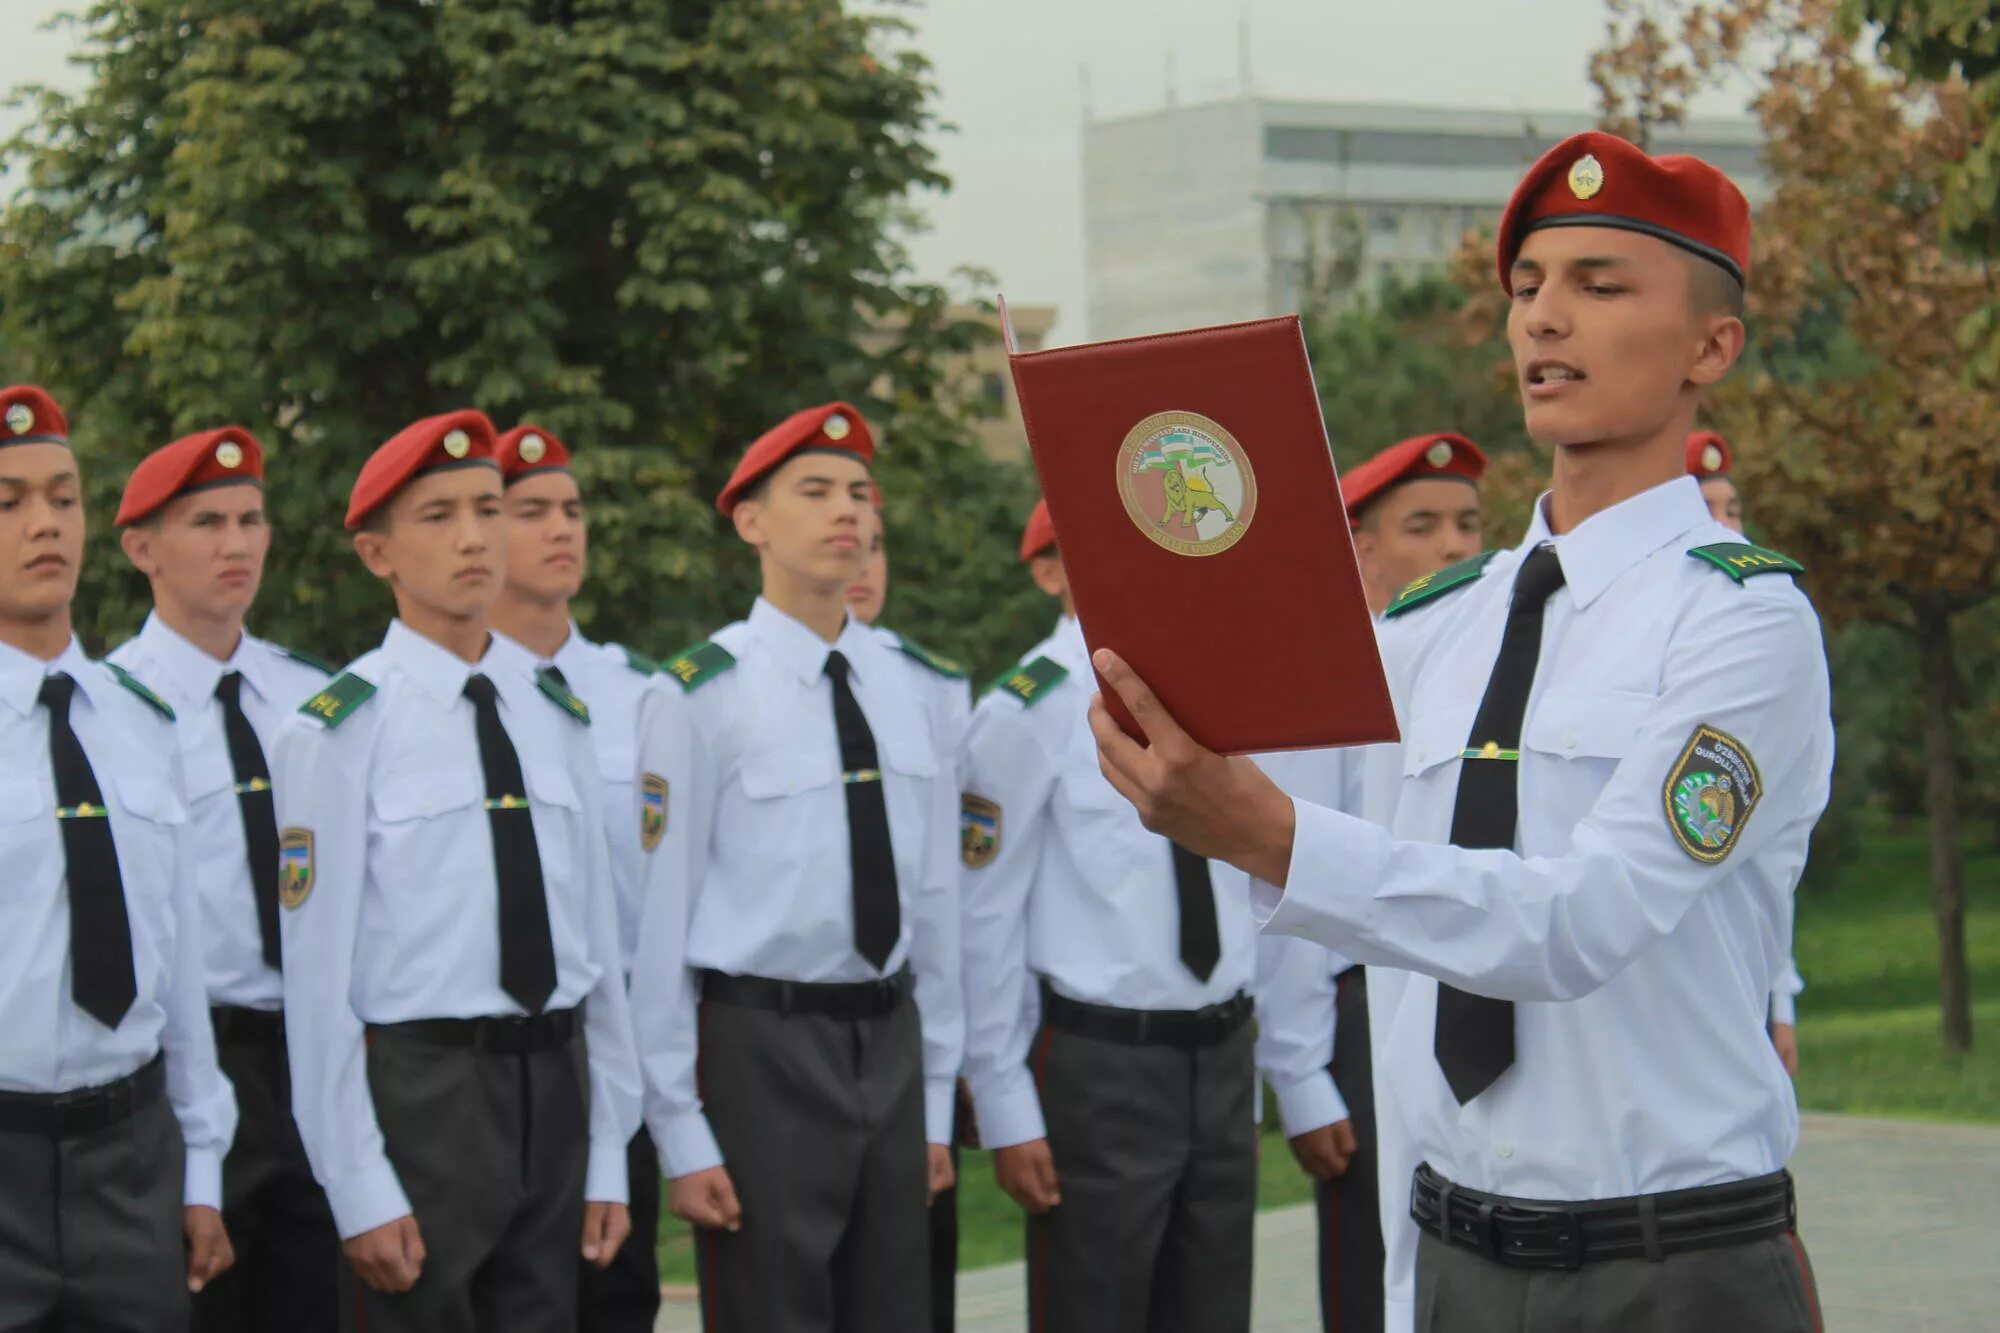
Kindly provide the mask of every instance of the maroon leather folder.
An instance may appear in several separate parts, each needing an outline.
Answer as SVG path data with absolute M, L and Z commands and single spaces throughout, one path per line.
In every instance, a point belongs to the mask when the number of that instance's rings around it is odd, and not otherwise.
M 1217 752 L 1235 754 L 1395 740 L 1397 731 L 1299 320 L 1282 318 L 1017 354 L 1008 335 L 1011 366 L 1031 447 L 1087 642 L 1123 656 L 1196 740 Z M 1103 687 L 1106 703 L 1128 734 L 1144 739 L 1114 692 Z

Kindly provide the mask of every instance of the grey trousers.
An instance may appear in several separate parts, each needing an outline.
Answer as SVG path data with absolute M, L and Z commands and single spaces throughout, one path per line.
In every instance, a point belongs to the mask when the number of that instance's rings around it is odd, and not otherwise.
M 366 1333 L 569 1333 L 575 1326 L 589 1119 L 586 1049 L 581 1035 L 562 1047 L 525 1056 L 434 1045 L 387 1028 L 370 1031 L 368 1081 L 388 1156 L 410 1201 L 428 1255 L 413 1290 L 390 1296 L 357 1285 Z
M 1315 1183 L 1320 1249 L 1320 1293 L 1323 1333 L 1383 1333 L 1385 1247 L 1378 1204 L 1379 1168 L 1365 967 L 1354 966 L 1342 974 L 1337 981 L 1337 1055 L 1331 1072 L 1343 1101 L 1347 1104 L 1358 1147 L 1346 1173 L 1335 1181 Z
M 1589 1263 L 1574 1272 L 1505 1267 L 1461 1245 L 1449 1246 L 1426 1233 L 1418 1241 L 1415 1333 L 1738 1333 L 1822 1333 L 1817 1293 L 1808 1260 L 1795 1233 L 1733 1246 L 1670 1255 L 1658 1263 L 1636 1258 Z
M 1247 1024 L 1218 1045 L 1191 1050 L 1162 1045 L 1128 1045 L 1083 1037 L 1044 1026 L 1032 1055 L 1062 1202 L 1043 1217 L 1028 1219 L 1028 1290 L 1031 1333 L 1242 1333 L 1249 1328 L 1254 1216 L 1257 1179 L 1252 1025 Z
M 88 1134 L 62 1138 L 0 1131 L 0 1333 L 182 1333 L 190 1321 L 183 1231 L 184 1145 L 178 1122 L 163 1094 L 122 1122 Z
M 660 1304 L 660 1281 L 656 1248 L 660 1223 L 662 1178 L 658 1154 L 648 1131 L 642 1127 L 628 1145 L 627 1166 L 631 1233 L 608 1269 L 601 1270 L 579 1258 L 578 1333 L 652 1333 Z
M 706 1333 L 926 1333 L 930 1323 L 928 1177 L 920 1028 L 916 1006 L 908 1001 L 883 1017 L 850 1021 L 706 1001 L 700 1009 L 699 1080 L 706 1108 L 744 1212 L 740 1232 L 695 1232 L 702 1308 Z

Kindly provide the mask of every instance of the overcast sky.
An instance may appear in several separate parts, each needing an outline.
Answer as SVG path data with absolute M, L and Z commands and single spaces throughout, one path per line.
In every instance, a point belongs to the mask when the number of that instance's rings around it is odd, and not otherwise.
M 956 183 L 950 195 L 922 200 L 933 227 L 913 247 L 925 275 L 941 278 L 963 263 L 995 272 L 1012 301 L 1059 305 L 1058 342 L 1082 337 L 1084 292 L 1079 158 L 1086 87 L 1092 113 L 1100 117 L 1158 109 L 1173 91 L 1183 103 L 1238 94 L 1246 65 L 1255 90 L 1264 95 L 1508 109 L 1588 110 L 1593 104 L 1584 68 L 1605 27 L 1602 0 L 1190 0 L 932 0 L 922 8 L 875 0 L 876 6 L 910 14 L 919 26 L 915 41 L 935 63 L 940 115 L 956 129 L 937 138 L 944 168 Z M 81 6 L 82 0 L 0 0 L 0 88 L 31 81 L 75 82 L 63 63 L 68 36 L 39 31 L 50 15 Z M 12 130 L 16 114 L 0 111 L 0 129 Z M 1727 101 L 1701 110 L 1729 113 Z

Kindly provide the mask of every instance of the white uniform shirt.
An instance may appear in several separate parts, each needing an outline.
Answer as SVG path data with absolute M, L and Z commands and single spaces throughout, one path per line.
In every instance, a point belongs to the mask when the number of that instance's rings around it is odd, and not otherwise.
M 493 681 L 506 728 L 523 770 L 544 880 L 556 970 L 549 1011 L 584 1005 L 590 1072 L 590 1137 L 585 1197 L 614 1203 L 626 1200 L 625 1148 L 636 1128 L 639 1096 L 595 773 L 585 729 L 538 688 L 533 655 L 497 635 L 477 668 L 396 621 L 381 644 L 347 669 L 376 690 L 333 727 L 311 714 L 297 713 L 278 732 L 273 763 L 281 826 L 313 833 L 313 882 L 305 898 L 284 911 L 286 1011 L 296 1119 L 316 1175 L 327 1194 L 341 1235 L 347 1239 L 410 1213 L 410 1204 L 388 1159 L 368 1088 L 364 1027 L 419 1019 L 518 1016 L 524 1011 L 499 985 L 498 883 L 472 702 L 463 691 L 475 669 Z
M 202 943 L 188 815 L 171 721 L 118 682 L 108 666 L 89 660 L 74 640 L 50 663 L 0 643 L 0 751 L 9 761 L 0 779 L 0 1000 L 0 1090 L 43 1094 L 68 1092 L 117 1081 L 138 1071 L 164 1049 L 167 1092 L 186 1144 L 185 1204 L 221 1207 L 221 1164 L 234 1135 L 237 1113 L 231 1086 L 218 1069 L 202 974 Z M 59 671 L 76 680 L 69 718 L 108 807 L 131 935 L 137 998 L 114 1031 L 77 1007 L 72 998 L 67 864 L 49 749 L 49 713 L 38 701 L 43 678 Z
M 1068 672 L 1026 702 L 1011 690 L 994 689 L 977 704 L 966 746 L 965 792 L 998 805 L 998 846 L 989 863 L 964 870 L 962 908 L 967 1006 L 966 1072 L 985 1146 L 999 1147 L 1044 1137 L 1044 1119 L 1027 1059 L 1041 1021 L 1038 977 L 1067 999 L 1128 1009 L 1197 1010 L 1252 988 L 1258 949 L 1256 929 L 1234 868 L 1210 863 L 1222 955 L 1206 982 L 1196 977 L 1181 960 L 1178 904 L 1171 843 L 1144 828 L 1130 804 L 1103 778 L 1087 711 L 1096 686 L 1079 621 L 1065 616 L 1049 639 L 1029 651 L 1027 662 L 1044 655 Z
M 957 901 L 958 829 L 952 736 L 940 734 L 932 672 L 852 618 L 833 645 L 760 598 L 748 617 L 713 636 L 736 662 L 688 691 L 668 670 L 652 679 L 642 710 L 639 768 L 667 786 L 666 830 L 650 854 L 632 1006 L 647 1090 L 647 1119 L 670 1177 L 678 1177 L 722 1164 L 694 1083 L 700 970 L 804 982 L 863 983 L 911 965 L 922 1024 L 927 1138 L 948 1143 L 963 1036 Z M 846 801 L 826 661 L 835 649 L 851 663 L 850 685 L 873 733 L 880 762 L 901 906 L 899 939 L 880 974 L 855 950 Z
M 265 962 L 256 900 L 251 881 L 242 816 L 217 687 L 224 674 L 237 671 L 244 680 L 239 702 L 270 764 L 272 741 L 280 724 L 328 681 L 325 671 L 245 632 L 227 662 L 217 660 L 166 625 L 156 613 L 149 615 L 138 635 L 112 652 L 108 659 L 142 680 L 173 707 L 190 811 L 190 845 L 201 904 L 207 992 L 210 1004 L 277 1010 L 282 1000 L 282 975 Z
M 1521 1197 L 1568 1201 L 1652 1193 L 1750 1177 L 1780 1169 L 1797 1143 L 1794 1092 L 1764 1030 L 1769 997 L 1788 950 L 1789 901 L 1827 794 L 1832 752 L 1827 674 L 1817 616 L 1789 576 L 1767 574 L 1740 583 L 1687 552 L 1740 538 L 1708 517 L 1695 482 L 1683 477 L 1629 499 L 1552 540 L 1539 508 L 1523 545 L 1494 559 L 1480 580 L 1386 624 L 1382 643 L 1404 730 L 1387 828 L 1301 801 L 1287 889 L 1253 881 L 1253 896 L 1270 930 L 1318 939 L 1363 963 L 1416 970 L 1382 1026 L 1377 1083 L 1389 1085 L 1415 1156 L 1461 1186 Z M 1519 748 L 1519 852 L 1447 846 L 1462 751 L 1498 648 L 1517 566 L 1536 543 L 1553 540 L 1567 583 L 1548 602 L 1542 652 Z M 1761 798 L 1719 864 L 1695 859 L 1671 830 L 1669 781 L 1702 726 L 1733 736 L 1761 770 Z M 1461 1109 L 1432 1055 L 1438 976 L 1469 991 L 1516 1002 L 1517 1061 L 1492 1087 Z

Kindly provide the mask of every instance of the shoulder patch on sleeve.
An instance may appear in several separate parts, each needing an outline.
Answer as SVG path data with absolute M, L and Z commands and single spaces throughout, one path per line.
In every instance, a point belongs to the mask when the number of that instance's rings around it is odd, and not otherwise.
M 564 711 L 586 726 L 590 725 L 590 712 L 586 703 L 571 692 L 561 680 L 548 668 L 539 668 L 536 673 L 536 682 L 542 693 Z
M 301 714 L 319 719 L 328 729 L 338 726 L 361 704 L 376 692 L 376 685 L 359 676 L 351 673 L 342 673 L 318 693 L 304 703 L 298 710 Z
M 271 648 L 282 656 L 318 670 L 329 677 L 337 673 L 337 668 L 329 662 L 315 655 L 275 643 L 270 643 Z
M 108 661 L 103 664 L 110 670 L 118 683 L 138 697 L 169 721 L 175 720 L 175 713 L 167 702 L 122 667 Z
M 623 645 L 617 645 L 617 649 L 623 656 L 630 669 L 642 675 L 650 676 L 657 673 L 661 668 L 661 664 Z
M 1783 573 L 1796 575 L 1804 573 L 1804 565 L 1778 552 L 1749 543 L 1717 543 L 1689 549 L 1688 556 L 1713 565 L 1740 583 L 1751 577 L 1763 574 Z
M 1067 669 L 1045 655 L 1010 669 L 994 680 L 989 688 L 1013 694 L 1029 707 L 1069 674 Z
M 1417 578 L 1404 587 L 1384 611 L 1384 617 L 1393 617 L 1451 590 L 1465 585 L 1482 577 L 1486 567 L 1497 555 L 1499 551 L 1489 551 Z
M 951 679 L 963 679 L 967 675 L 964 667 L 954 659 L 933 652 L 915 643 L 906 637 L 898 636 L 898 645 L 903 653 L 935 672 Z
M 664 663 L 662 670 L 680 682 L 685 692 L 691 692 L 734 666 L 737 659 L 718 643 L 708 641 L 686 649 L 670 658 Z
M 1722 862 L 1730 853 L 1762 796 L 1761 777 L 1754 758 L 1742 743 L 1712 727 L 1697 726 L 1662 786 L 1666 820 L 1676 841 L 1689 856 L 1708 865 Z

